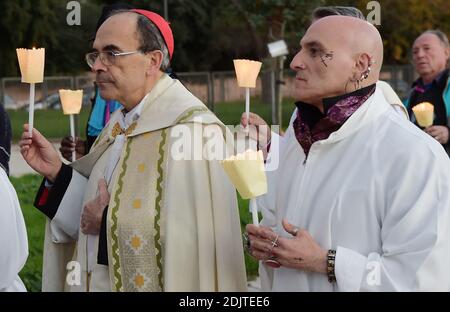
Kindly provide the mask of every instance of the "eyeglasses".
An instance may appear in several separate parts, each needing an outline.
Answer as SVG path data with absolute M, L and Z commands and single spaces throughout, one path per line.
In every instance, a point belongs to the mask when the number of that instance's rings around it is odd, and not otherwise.
M 110 66 L 115 64 L 117 57 L 122 56 L 130 55 L 142 52 L 138 50 L 139 51 L 127 52 L 118 53 L 113 51 L 95 52 L 87 53 L 85 57 L 87 64 L 91 69 L 94 65 L 98 57 L 99 57 L 101 62 L 106 66 Z

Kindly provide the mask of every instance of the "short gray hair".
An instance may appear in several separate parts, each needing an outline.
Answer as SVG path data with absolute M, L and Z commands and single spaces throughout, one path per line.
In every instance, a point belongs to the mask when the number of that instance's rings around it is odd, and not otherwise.
M 338 15 L 347 16 L 358 18 L 364 20 L 366 20 L 362 12 L 358 9 L 354 7 L 342 6 L 326 6 L 322 7 L 319 7 L 314 10 L 312 14 L 312 19 L 319 19 L 328 16 Z
M 428 30 L 423 33 L 422 34 L 422 35 L 426 34 L 430 34 L 434 35 L 438 38 L 441 43 L 445 48 L 449 48 L 450 46 L 449 40 L 446 34 L 442 31 L 438 29 L 433 29 L 435 30 Z
M 427 34 L 431 34 L 436 36 L 445 49 L 449 49 L 450 47 L 449 39 L 448 38 L 446 34 L 442 31 L 438 29 L 434 29 L 432 30 L 428 30 L 422 33 L 422 35 Z M 450 68 L 450 55 L 449 58 L 447 60 L 446 68 Z
M 158 28 L 146 17 L 142 15 L 138 15 L 137 28 L 139 36 L 140 44 L 140 50 L 145 53 L 156 50 L 162 51 L 163 58 L 160 70 L 165 71 L 169 68 L 170 62 L 170 58 L 167 46 Z

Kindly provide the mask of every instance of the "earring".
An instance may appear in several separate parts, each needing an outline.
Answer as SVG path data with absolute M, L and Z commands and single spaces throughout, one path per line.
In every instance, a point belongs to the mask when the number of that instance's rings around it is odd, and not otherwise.
M 371 71 L 371 67 L 369 66 L 367 70 L 363 73 L 359 81 L 361 81 L 361 82 L 369 77 L 369 75 Z

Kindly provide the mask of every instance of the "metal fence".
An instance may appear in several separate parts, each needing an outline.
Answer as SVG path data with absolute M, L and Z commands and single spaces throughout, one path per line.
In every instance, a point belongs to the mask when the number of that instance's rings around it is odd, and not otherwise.
M 222 71 L 220 72 L 198 72 L 178 73 L 179 78 L 188 89 L 214 111 L 215 106 L 225 102 L 244 101 L 244 92 L 237 84 L 234 71 Z M 66 76 L 46 77 L 43 83 L 36 85 L 36 108 L 57 108 L 59 102 L 58 89 L 81 89 L 85 91 L 84 105 L 90 104 L 89 98 L 94 95 L 93 75 L 77 76 L 78 77 Z M 294 73 L 290 70 L 284 70 L 283 81 L 275 81 L 276 71 L 262 71 L 257 80 L 256 88 L 251 90 L 251 96 L 260 97 L 262 102 L 272 106 L 276 98 L 274 92 L 276 84 L 281 84 L 281 90 L 285 98 L 293 98 Z M 1 78 L 1 102 L 8 109 L 19 109 L 28 105 L 28 84 L 22 84 L 20 78 Z M 379 78 L 389 83 L 401 98 L 405 98 L 415 77 L 413 68 L 410 64 L 403 66 L 384 66 Z

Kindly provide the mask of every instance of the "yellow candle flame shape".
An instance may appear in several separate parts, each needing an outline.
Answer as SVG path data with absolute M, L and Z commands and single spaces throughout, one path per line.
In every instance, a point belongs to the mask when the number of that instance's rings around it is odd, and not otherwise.
M 238 82 L 239 87 L 252 88 L 256 88 L 256 80 L 261 68 L 262 64 L 261 62 L 249 60 L 238 59 L 233 61 Z
M 83 90 L 70 90 L 61 89 L 59 92 L 60 97 L 63 110 L 64 114 L 66 115 L 70 115 L 79 114 L 82 106 Z
M 41 48 L 37 49 L 33 47 L 33 49 L 25 49 L 21 48 L 16 50 L 17 55 L 22 78 L 22 82 L 27 83 L 42 83 L 44 78 L 45 54 L 45 49 Z
M 414 106 L 412 109 L 416 118 L 417 122 L 420 126 L 425 128 L 431 126 L 433 123 L 434 111 L 434 107 L 431 103 L 427 102 L 423 102 Z
M 267 180 L 265 172 L 263 155 L 262 151 L 247 150 L 246 152 L 231 157 L 222 161 L 222 165 L 226 173 L 237 190 L 243 199 L 250 199 L 267 193 Z

